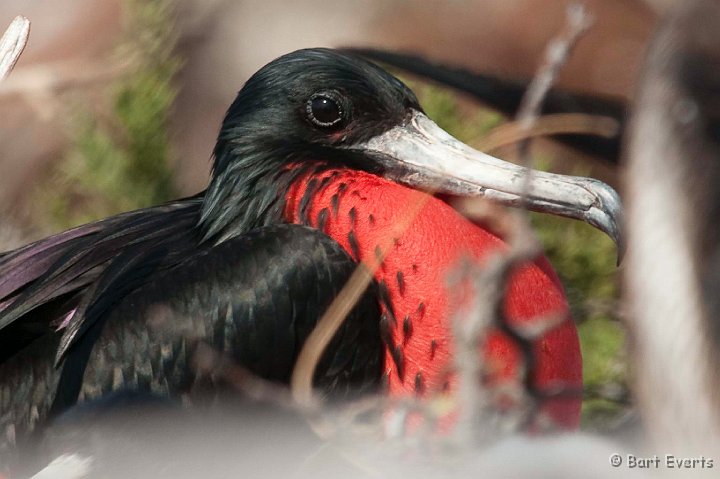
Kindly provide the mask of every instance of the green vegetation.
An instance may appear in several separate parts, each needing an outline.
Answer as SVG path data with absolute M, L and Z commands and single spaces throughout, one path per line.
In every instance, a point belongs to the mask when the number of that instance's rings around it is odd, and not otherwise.
M 454 136 L 470 144 L 486 135 L 490 130 L 503 122 L 502 116 L 492 111 L 481 109 L 470 109 L 461 111 L 457 96 L 451 91 L 440 87 L 403 78 L 406 83 L 415 91 L 427 115 L 435 120 L 440 127 Z
M 108 89 L 110 111 L 100 115 L 80 114 L 73 122 L 76 131 L 72 146 L 65 160 L 54 174 L 52 192 L 45 194 L 51 206 L 51 222 L 54 228 L 61 228 L 89 221 L 116 213 L 163 202 L 175 196 L 169 163 L 170 153 L 167 125 L 172 105 L 177 91 L 173 84 L 173 78 L 180 68 L 180 62 L 173 52 L 175 44 L 172 0 L 125 0 L 125 27 L 124 39 L 118 48 L 117 61 L 127 67 L 120 79 Z

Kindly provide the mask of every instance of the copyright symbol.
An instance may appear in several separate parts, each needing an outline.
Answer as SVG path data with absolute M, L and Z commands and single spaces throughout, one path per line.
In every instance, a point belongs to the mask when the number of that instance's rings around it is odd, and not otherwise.
M 617 467 L 621 466 L 622 462 L 622 458 L 621 455 L 616 453 L 617 454 L 612 454 L 609 459 L 610 463 L 613 467 Z

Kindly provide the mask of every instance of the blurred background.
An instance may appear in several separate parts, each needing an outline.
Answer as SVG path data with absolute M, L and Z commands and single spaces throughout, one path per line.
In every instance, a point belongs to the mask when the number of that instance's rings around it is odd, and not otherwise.
M 564 25 L 567 0 L 370 0 L 359 2 L 326 2 L 319 0 L 58 0 L 3 0 L 0 4 L 1 29 L 20 13 L 32 20 L 31 40 L 15 71 L 0 87 L 0 251 L 67 227 L 119 212 L 198 192 L 208 183 L 212 149 L 223 113 L 250 74 L 275 57 L 302 47 L 329 46 L 373 47 L 413 53 L 434 61 L 512 80 L 531 79 L 548 42 Z M 539 235 L 568 292 L 575 321 L 579 323 L 585 367 L 584 427 L 589 430 L 610 430 L 633 414 L 627 390 L 627 367 L 624 349 L 625 333 L 619 322 L 616 253 L 611 241 L 585 224 L 545 217 L 534 217 Z M 614 96 L 626 102 L 632 98 L 639 64 L 656 17 L 641 0 L 585 1 L 596 21 L 564 67 L 558 85 L 573 91 Z M 417 92 L 428 115 L 453 134 L 473 146 L 505 118 L 465 95 L 396 71 Z M 618 165 L 543 140 L 533 143 L 535 161 L 545 169 L 596 177 L 619 187 Z M 512 160 L 513 147 L 493 151 L 498 156 Z

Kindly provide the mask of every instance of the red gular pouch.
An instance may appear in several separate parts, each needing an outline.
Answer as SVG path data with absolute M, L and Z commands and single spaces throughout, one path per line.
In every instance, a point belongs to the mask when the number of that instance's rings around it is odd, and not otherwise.
M 464 259 L 470 259 L 481 267 L 489 258 L 508 249 L 507 245 L 499 236 L 467 219 L 442 200 L 366 172 L 346 169 L 333 169 L 302 177 L 293 184 L 287 198 L 285 221 L 317 227 L 341 244 L 351 256 L 369 267 L 379 285 L 379 300 L 382 313 L 380 320 L 386 346 L 385 367 L 388 395 L 397 398 L 418 395 L 422 397 L 456 389 L 456 379 L 452 373 L 454 348 L 451 323 L 463 307 L 463 302 L 452 301 L 448 280 Z M 560 315 L 567 318 L 528 346 L 533 362 L 526 387 L 536 397 L 553 396 L 540 400 L 536 417 L 548 419 L 557 429 L 575 429 L 579 426 L 581 396 L 563 393 L 582 389 L 582 361 L 576 328 L 568 313 L 567 301 L 557 276 L 547 260 L 543 257 L 521 265 L 511 273 L 503 306 L 510 329 Z M 486 386 L 497 391 L 510 390 L 517 384 L 524 362 L 521 344 L 498 328 L 492 328 L 477 358 L 483 360 Z M 512 408 L 512 397 L 499 393 L 498 408 Z

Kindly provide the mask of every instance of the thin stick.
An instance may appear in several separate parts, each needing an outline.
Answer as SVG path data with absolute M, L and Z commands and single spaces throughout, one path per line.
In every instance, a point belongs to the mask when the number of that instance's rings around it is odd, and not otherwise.
M 561 69 L 565 64 L 571 52 L 579 40 L 591 25 L 593 19 L 582 4 L 573 4 L 568 9 L 565 29 L 549 43 L 545 51 L 545 60 L 530 84 L 522 100 L 517 116 L 517 120 L 525 124 L 525 128 L 530 130 L 540 114 L 543 101 L 554 84 Z
M 11 23 L 0 40 L 0 81 L 7 77 L 14 67 L 25 47 L 28 40 L 30 29 L 30 21 L 26 18 L 22 16 L 17 16 Z
M 522 178 L 521 209 L 511 212 L 510 233 L 506 239 L 510 247 L 508 252 L 489 259 L 484 268 L 477 273 L 474 282 L 475 291 L 472 312 L 463 318 L 457 318 L 453 330 L 457 347 L 455 363 L 458 374 L 458 392 L 461 406 L 455 438 L 464 443 L 474 439 L 487 437 L 487 428 L 483 421 L 483 407 L 487 399 L 478 382 L 478 375 L 482 369 L 477 360 L 478 345 L 482 344 L 489 327 L 499 324 L 504 325 L 516 341 L 528 341 L 508 324 L 503 309 L 503 302 L 511 273 L 516 265 L 534 260 L 542 251 L 532 231 L 527 208 L 527 198 L 531 192 L 533 176 L 531 168 L 532 158 L 530 154 L 531 131 L 536 127 L 544 99 L 556 80 L 558 74 L 576 43 L 592 22 L 583 5 L 575 4 L 568 9 L 567 21 L 564 30 L 548 44 L 544 60 L 524 95 L 515 123 L 519 136 L 526 138 L 518 144 L 520 163 L 526 167 Z M 531 374 L 532 357 L 526 356 L 520 368 L 520 383 L 527 387 Z M 524 423 L 531 418 L 531 408 L 521 408 L 517 419 Z M 522 402 L 528 404 L 530 398 L 527 389 L 518 389 L 525 392 Z
M 389 232 L 384 243 L 380 245 L 380 253 L 377 258 L 367 258 L 363 260 L 364 264 L 359 265 L 321 318 L 304 344 L 296 362 L 291 379 L 291 387 L 293 398 L 304 406 L 311 406 L 314 401 L 312 382 L 315 370 L 321 358 L 322 354 L 342 324 L 346 317 L 365 291 L 372 280 L 376 270 L 380 267 L 385 256 L 393 245 L 393 239 L 403 234 L 417 216 L 423 207 L 432 196 L 433 192 L 429 192 L 425 195 L 421 196 L 419 201 L 411 207 L 403 219 Z
M 335 334 L 372 280 L 373 274 L 364 265 L 359 265 L 355 270 L 341 291 L 318 322 L 303 346 L 294 367 L 291 379 L 291 389 L 294 400 L 303 406 L 308 406 L 314 403 L 312 384 L 315 370 L 323 353 Z
M 567 114 L 554 114 L 544 115 L 536 119 L 533 129 L 526 130 L 516 121 L 508 122 L 495 128 L 473 146 L 479 150 L 488 153 L 498 148 L 530 138 L 562 134 L 573 134 L 590 135 L 608 138 L 616 137 L 621 127 L 616 118 L 578 113 L 569 113 Z

